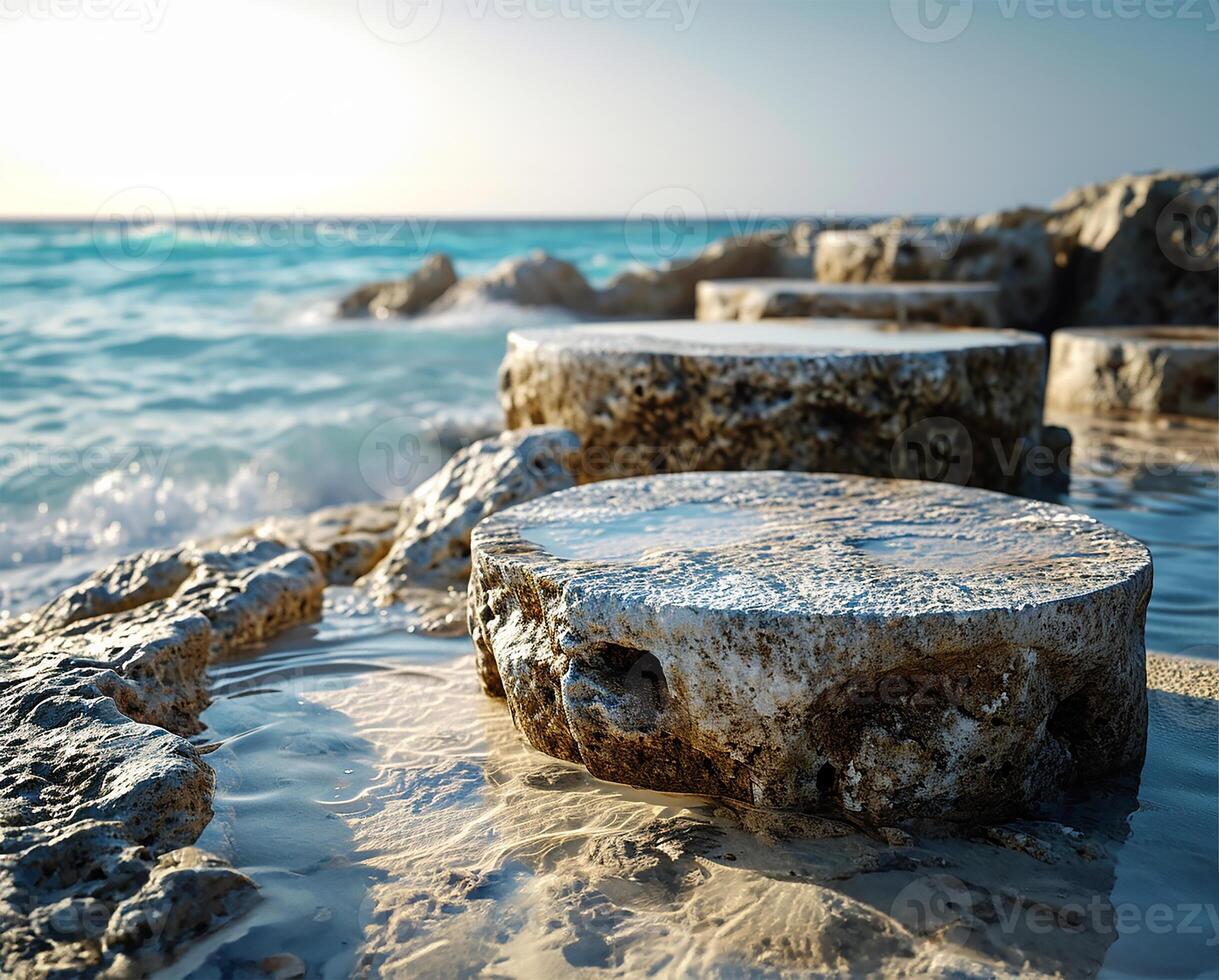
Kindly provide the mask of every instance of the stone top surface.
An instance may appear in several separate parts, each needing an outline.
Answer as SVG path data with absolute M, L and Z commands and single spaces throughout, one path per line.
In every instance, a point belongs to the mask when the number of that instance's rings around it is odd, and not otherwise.
M 1112 343 L 1131 344 L 1160 347 L 1207 348 L 1219 348 L 1219 327 L 1206 325 L 1170 325 L 1095 327 L 1077 327 L 1058 329 L 1053 336 L 1065 339 L 1081 338 Z
M 839 319 L 773 319 L 745 324 L 739 321 L 663 321 L 581 325 L 576 327 L 515 331 L 509 335 L 509 344 L 518 347 L 552 347 L 583 352 L 650 353 L 714 356 L 791 356 L 814 357 L 872 354 L 905 355 L 919 353 L 940 353 L 980 348 L 1044 345 L 1042 338 L 1034 334 L 1010 330 L 947 327 L 931 324 L 903 326 L 883 321 Z
M 886 617 L 1017 609 L 1098 592 L 1124 583 L 1148 569 L 1151 559 L 1146 546 L 1086 516 L 1057 505 L 944 484 L 819 474 L 752 472 L 748 473 L 693 473 L 596 483 L 557 493 L 514 508 L 483 522 L 475 532 L 474 548 L 500 560 L 527 564 L 533 573 L 590 598 L 633 606 L 764 615 Z
M 730 290 L 746 288 L 772 293 L 795 292 L 810 294 L 826 293 L 838 295 L 897 294 L 936 295 L 962 293 L 982 295 L 999 295 L 999 284 L 990 282 L 942 281 L 857 282 L 840 283 L 819 281 L 811 279 L 779 278 L 743 278 L 731 279 L 703 280 L 699 285 L 711 288 Z

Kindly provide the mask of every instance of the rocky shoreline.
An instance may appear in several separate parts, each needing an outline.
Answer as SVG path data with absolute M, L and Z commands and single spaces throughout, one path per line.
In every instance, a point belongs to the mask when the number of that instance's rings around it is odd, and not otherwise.
M 244 914 L 258 899 L 252 880 L 193 845 L 212 816 L 214 781 L 204 747 L 192 743 L 208 700 L 207 665 L 320 617 L 326 586 L 355 584 L 379 604 L 406 604 L 425 631 L 453 635 L 465 629 L 474 527 L 504 509 L 590 480 L 588 450 L 620 448 L 640 440 L 620 433 L 600 447 L 594 434 L 608 415 L 591 410 L 581 425 L 554 416 L 504 390 L 510 425 L 523 426 L 461 447 L 437 474 L 401 501 L 348 505 L 303 517 L 268 520 L 218 540 L 141 553 L 115 563 L 33 612 L 0 622 L 0 741 L 6 758 L 0 803 L 0 973 L 20 978 L 92 975 L 135 978 L 164 966 L 195 940 Z M 433 257 L 410 279 L 368 286 L 342 302 L 343 313 L 382 317 L 447 310 L 485 301 L 564 307 L 582 315 L 606 317 L 692 317 L 698 281 L 784 274 L 799 260 L 826 282 L 995 281 L 1006 326 L 1023 325 L 1043 333 L 1063 323 L 1211 323 L 1217 318 L 1212 278 L 1187 274 L 1192 245 L 1164 229 L 1163 214 L 1214 196 L 1219 178 L 1212 173 L 1139 175 L 1073 192 L 1048 211 L 1029 209 L 938 223 L 929 230 L 901 222 L 811 235 L 807 227 L 716 243 L 690 262 L 624 273 L 603 289 L 593 289 L 573 266 L 541 254 L 504 262 L 484 276 L 462 280 L 444 256 Z M 1219 689 L 1215 665 L 1151 657 L 1147 666 L 1152 685 L 1212 700 Z M 1021 437 L 1042 438 L 1040 377 L 1043 343 L 1034 336 L 1036 350 L 1019 363 L 1037 378 L 1014 394 Z M 633 391 L 666 387 L 639 367 L 637 351 L 604 372 L 605 402 L 623 405 Z M 883 359 L 872 355 L 851 362 L 876 393 L 898 390 L 886 380 Z M 1007 361 L 987 368 L 985 386 L 963 375 L 956 388 L 1000 392 L 1012 375 Z M 503 694 L 502 678 L 489 668 L 482 620 L 476 631 L 487 690 Z M 723 417 L 743 415 L 741 387 L 733 381 L 720 398 Z M 528 373 L 519 340 L 506 361 L 514 386 Z M 573 360 L 563 353 L 543 386 L 560 390 Z M 1025 848 L 1027 838 L 1002 827 L 988 830 L 1004 847 Z M 891 445 L 894 422 L 885 421 L 869 450 Z M 825 435 L 824 443 L 864 450 L 842 432 Z M 510 594 L 514 610 L 540 601 L 535 592 Z M 646 363 L 670 369 L 678 356 L 664 351 Z M 875 451 L 857 470 L 892 465 Z M 899 851 L 911 842 L 896 829 L 885 842 Z M 770 407 L 790 400 L 792 385 L 780 385 Z M 710 441 L 710 432 L 687 434 L 696 448 Z M 572 427 L 523 427 L 556 420 Z M 574 403 L 574 390 L 551 402 Z M 817 371 L 837 362 L 818 356 Z M 937 377 L 952 374 L 935 359 Z
M 218 543 L 137 554 L 107 567 L 37 610 L 0 623 L 0 740 L 7 762 L 0 794 L 0 972 L 12 977 L 141 976 L 171 961 L 186 945 L 248 910 L 258 898 L 254 883 L 214 856 L 190 847 L 211 818 L 214 778 L 201 749 L 189 741 L 208 702 L 207 665 L 321 616 L 323 588 L 367 576 L 370 591 L 380 602 L 404 601 L 418 610 L 423 629 L 449 634 L 463 630 L 470 533 L 484 514 L 573 483 L 564 461 L 576 438 L 560 430 L 537 430 L 474 442 L 402 502 L 332 508 L 305 518 L 265 522 Z
M 146 552 L 118 562 L 34 612 L 5 622 L 0 631 L 0 736 L 12 768 L 0 794 L 3 843 L 0 853 L 0 965 L 8 976 L 141 976 L 169 962 L 191 943 L 250 909 L 258 897 L 253 881 L 192 845 L 211 817 L 213 779 L 204 750 L 188 741 L 207 702 L 206 665 L 319 616 L 324 587 L 360 578 L 382 602 L 415 602 L 424 628 L 460 633 L 472 529 L 482 516 L 572 484 L 574 435 L 560 430 L 528 430 L 474 443 L 401 504 L 377 503 L 330 510 L 302 519 L 268 522 L 236 540 L 221 545 Z M 1151 656 L 1148 668 L 1151 686 L 1211 699 L 1219 689 L 1219 672 L 1213 664 Z
M 799 221 L 782 229 L 718 240 L 692 259 L 625 271 L 598 290 L 573 265 L 540 252 L 503 261 L 484 275 L 459 279 L 448 256 L 430 255 L 415 273 L 403 279 L 365 285 L 340 301 L 342 315 L 386 317 L 445 311 L 485 302 L 561 307 L 583 316 L 602 318 L 690 318 L 695 316 L 697 283 L 721 279 L 790 278 L 794 271 L 823 283 L 990 282 L 999 285 L 1000 325 L 1047 334 L 1059 326 L 1214 323 L 1219 320 L 1219 302 L 1211 275 L 1197 274 L 1214 269 L 1219 230 L 1197 218 L 1219 195 L 1219 172 L 1161 172 L 1126 176 L 1072 190 L 1048 208 L 1021 207 L 977 216 L 941 219 L 928 227 L 900 217 L 859 228 Z

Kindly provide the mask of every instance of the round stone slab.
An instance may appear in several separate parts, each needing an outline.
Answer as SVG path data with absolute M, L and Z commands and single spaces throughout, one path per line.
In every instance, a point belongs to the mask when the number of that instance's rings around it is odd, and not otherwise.
M 1219 413 L 1219 328 L 1212 326 L 1166 326 L 1076 328 L 1060 329 L 1052 335 L 1047 400 L 1057 409 L 1086 412 L 1131 412 L 1141 414 L 1177 414 L 1215 418 Z
M 829 283 L 796 279 L 703 280 L 696 286 L 696 318 L 708 321 L 734 320 L 753 321 L 768 318 L 797 317 L 871 319 L 890 320 L 900 323 L 932 323 L 961 326 L 996 327 L 1002 325 L 999 310 L 1000 291 L 997 284 L 956 282 L 846 283 Z
M 787 469 L 937 480 L 1014 491 L 1025 485 L 1025 455 L 1041 438 L 1046 343 L 1036 335 L 1005 330 L 955 329 L 932 325 L 904 327 L 881 321 L 775 319 L 756 323 L 671 321 L 606 324 L 511 333 L 500 373 L 500 398 L 510 428 L 546 423 L 575 431 L 582 439 L 582 480 L 697 470 Z
M 1144 545 L 1068 508 L 966 488 L 845 476 L 763 472 L 682 474 L 590 484 L 520 505 L 481 522 L 474 534 L 469 621 L 484 689 L 507 700 L 516 726 L 538 750 L 584 765 L 600 778 L 656 789 L 728 797 L 758 806 L 835 813 L 884 824 L 912 816 L 961 820 L 1004 816 L 1061 786 L 1136 764 L 1144 754 L 1147 716 L 1143 628 L 1152 579 L 1151 559 Z

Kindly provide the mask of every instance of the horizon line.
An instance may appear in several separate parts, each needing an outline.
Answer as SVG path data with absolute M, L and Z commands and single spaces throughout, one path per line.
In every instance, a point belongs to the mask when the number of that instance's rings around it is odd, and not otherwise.
M 156 215 L 140 220 L 162 223 L 195 224 L 241 220 L 292 220 L 317 222 L 330 220 L 421 221 L 468 223 L 485 222 L 567 222 L 646 223 L 650 217 L 631 217 L 627 215 L 512 214 L 492 215 L 433 215 L 394 213 L 331 213 L 313 214 L 237 212 L 200 217 L 187 217 Z M 951 217 L 940 212 L 843 211 L 828 209 L 822 212 L 803 212 L 758 214 L 738 212 L 693 216 L 687 219 L 692 222 L 731 223 L 746 218 L 754 222 L 774 220 L 790 222 L 821 220 L 903 217 L 913 219 Z M 18 215 L 0 215 L 0 224 L 102 223 L 107 224 L 120 224 L 137 219 L 74 214 L 58 215 Z

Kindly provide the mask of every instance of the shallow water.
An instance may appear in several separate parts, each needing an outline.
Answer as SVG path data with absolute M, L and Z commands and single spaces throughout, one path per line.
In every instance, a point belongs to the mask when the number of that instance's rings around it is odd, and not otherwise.
M 771 346 L 806 350 L 810 353 L 840 350 L 858 350 L 870 352 L 919 352 L 948 351 L 1012 344 L 1011 336 L 1002 332 L 978 328 L 962 329 L 898 329 L 890 325 L 878 325 L 875 321 L 818 319 L 804 324 L 767 320 L 745 323 L 738 321 L 670 321 L 588 325 L 575 328 L 578 332 L 616 336 L 639 336 L 659 343 L 660 349 L 665 349 L 665 342 L 681 342 L 719 346 Z
M 1038 815 L 1078 832 L 1085 858 L 1056 853 L 1052 864 L 983 840 L 918 839 L 911 862 L 858 833 L 828 840 L 814 830 L 762 837 L 704 800 L 644 792 L 601 782 L 532 750 L 516 736 L 504 705 L 480 694 L 466 639 L 433 639 L 412 632 L 405 614 L 373 611 L 349 590 L 332 590 L 323 621 L 215 670 L 215 702 L 203 716 L 218 778 L 217 816 L 201 841 L 253 875 L 264 891 L 260 908 L 168 971 L 169 976 L 258 976 L 261 959 L 287 951 L 303 959 L 311 976 L 345 976 L 354 970 L 398 976 L 535 976 L 584 970 L 617 974 L 723 975 L 881 968 L 893 921 L 923 938 L 947 922 L 952 955 L 1026 958 L 1038 969 L 1102 976 L 1214 976 L 1219 946 L 1219 768 L 1219 709 L 1216 702 L 1152 691 L 1149 753 L 1140 779 L 1062 801 Z M 1066 500 L 1149 542 L 1156 561 L 1156 584 L 1148 621 L 1149 647 L 1214 659 L 1219 623 L 1214 597 L 1219 549 L 1219 494 L 1208 449 L 1214 428 L 1161 429 L 1074 420 L 1082 467 Z M 923 949 L 905 968 L 933 971 L 952 967 Z M 605 540 L 578 534 L 564 543 L 580 553 L 605 548 Z M 951 925 L 953 902 L 972 905 L 972 926 Z M 1045 909 L 1058 909 L 1068 927 L 1046 923 Z
M 761 516 L 748 510 L 733 509 L 714 504 L 687 503 L 593 521 L 554 522 L 542 526 L 521 528 L 522 537 L 558 558 L 584 560 L 631 561 L 653 551 L 696 550 L 746 542 L 765 531 Z

